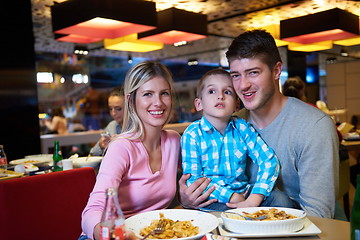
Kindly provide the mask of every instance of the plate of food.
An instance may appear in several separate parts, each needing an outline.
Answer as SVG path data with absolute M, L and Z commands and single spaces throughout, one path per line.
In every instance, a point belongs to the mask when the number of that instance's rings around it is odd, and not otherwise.
M 100 156 L 89 156 L 87 157 L 71 157 L 68 159 L 72 159 L 74 168 L 91 167 L 95 168 L 99 166 L 102 159 L 102 157 Z
M 26 164 L 32 164 L 38 166 L 44 166 L 52 162 L 52 157 L 51 159 L 47 158 L 22 158 L 24 159 L 19 159 L 10 161 L 9 164 L 13 165 Z
M 252 207 L 248 208 L 241 208 L 229 210 L 221 214 L 221 219 L 224 227 L 227 231 L 235 233 L 248 234 L 259 233 L 263 234 L 286 233 L 290 233 L 297 232 L 304 228 L 306 219 L 306 213 L 303 211 L 298 209 L 274 207 Z
M 25 158 L 36 159 L 45 159 L 49 161 L 52 161 L 53 157 L 53 155 L 51 154 L 37 154 L 33 155 L 26 155 Z
M 150 235 L 147 239 L 175 239 L 180 240 L 199 239 L 206 234 L 216 229 L 219 223 L 218 219 L 212 214 L 196 210 L 180 209 L 165 209 L 163 210 L 158 210 L 141 213 L 133 216 L 125 220 L 126 228 L 134 233 L 137 237 L 142 238 L 155 228 L 159 221 L 162 221 L 166 223 L 165 230 L 159 234 Z
M 360 134 L 357 132 L 352 132 L 350 133 L 346 133 L 344 136 L 344 140 L 347 141 L 359 141 L 360 139 Z
M 24 175 L 24 173 L 17 172 L 13 171 L 7 170 L 7 172 L 6 176 L 2 177 L 0 177 L 0 181 L 5 180 L 16 178 L 18 178 Z

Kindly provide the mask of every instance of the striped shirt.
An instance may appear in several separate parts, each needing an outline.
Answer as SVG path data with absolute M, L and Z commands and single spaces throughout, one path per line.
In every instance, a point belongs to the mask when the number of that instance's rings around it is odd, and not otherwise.
M 250 194 L 261 194 L 267 197 L 270 193 L 274 186 L 280 170 L 279 162 L 273 150 L 267 146 L 263 140 L 251 125 L 242 119 L 235 117 L 231 118 L 225 130 L 223 135 L 215 129 L 204 116 L 201 119 L 194 122 L 186 129 L 181 138 L 182 156 L 182 165 L 184 174 L 191 174 L 191 178 L 187 181 L 187 185 L 192 184 L 197 179 L 205 176 L 212 179 L 209 185 L 204 192 L 213 185 L 217 188 L 210 194 L 210 199 L 214 198 L 223 203 L 229 202 L 231 197 L 234 192 L 241 193 L 247 190 L 250 186 L 248 182 L 248 178 L 245 173 L 247 156 L 249 156 L 259 167 L 257 179 Z

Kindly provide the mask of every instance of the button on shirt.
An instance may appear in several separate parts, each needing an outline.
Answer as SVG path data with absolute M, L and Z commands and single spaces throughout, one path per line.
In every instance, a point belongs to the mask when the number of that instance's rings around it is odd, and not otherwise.
M 253 194 L 261 194 L 267 197 L 270 193 L 274 185 L 279 174 L 280 167 L 279 162 L 273 150 L 269 148 L 252 126 L 243 119 L 235 117 L 231 118 L 228 125 L 225 130 L 223 135 L 213 127 L 209 121 L 204 117 L 194 122 L 186 129 L 181 138 L 182 156 L 182 165 L 184 174 L 191 174 L 191 178 L 187 181 L 187 185 L 192 184 L 197 179 L 205 176 L 212 179 L 209 185 L 204 192 L 213 185 L 217 188 L 210 194 L 210 199 L 214 198 L 223 203 L 229 202 L 231 197 L 234 192 L 239 193 L 246 191 L 249 186 L 248 179 L 245 173 L 247 156 L 251 158 L 253 162 L 259 166 L 258 176 L 251 192 Z

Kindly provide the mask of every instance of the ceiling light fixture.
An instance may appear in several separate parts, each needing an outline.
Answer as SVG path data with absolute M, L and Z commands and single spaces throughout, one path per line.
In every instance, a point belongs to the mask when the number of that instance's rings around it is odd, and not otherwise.
M 338 8 L 328 10 L 304 16 L 283 20 L 280 21 L 280 36 L 281 40 L 303 44 L 309 44 L 331 40 L 338 40 L 358 36 L 359 34 L 359 16 Z
M 74 49 L 74 54 L 81 55 L 88 55 L 89 53 L 89 51 L 87 47 L 83 46 L 75 46 Z
M 147 52 L 157 50 L 159 50 L 163 48 L 164 44 L 159 42 L 154 42 L 142 40 L 138 40 L 138 36 L 136 33 L 130 35 L 118 38 L 112 39 L 104 39 L 104 48 L 110 50 L 126 51 L 135 52 Z
M 95 38 L 84 36 L 72 34 L 68 35 L 60 34 L 55 34 L 54 36 L 57 41 L 66 42 L 76 43 L 81 44 L 86 44 L 96 42 L 98 42 L 102 40 L 101 38 Z
M 138 35 L 140 40 L 144 40 L 157 42 L 161 42 L 167 44 L 172 44 L 184 41 L 188 41 L 187 42 L 201 39 L 207 37 L 207 16 L 203 14 L 191 12 L 179 9 L 173 7 L 157 12 L 157 27 L 156 29 L 140 33 Z
M 132 56 L 129 54 L 128 57 L 128 64 L 132 64 L 133 62 Z
M 156 11 L 155 2 L 135 0 L 70 0 L 51 6 L 52 22 L 53 32 L 58 34 L 82 36 L 90 38 L 98 38 L 102 39 L 107 38 L 116 38 L 153 29 L 156 27 Z
M 194 58 L 193 59 L 189 59 L 188 62 L 188 66 L 194 66 L 198 65 L 199 61 L 198 63 L 198 59 Z
M 345 46 L 347 46 L 360 45 L 360 37 L 353 37 L 355 38 L 351 38 L 335 41 L 334 40 L 334 44 Z
M 288 50 L 294 51 L 309 52 L 321 51 L 331 49 L 333 46 L 332 41 L 322 41 L 324 42 L 320 42 L 309 44 L 302 44 L 291 42 L 289 42 L 288 46 Z
M 273 37 L 275 41 L 277 47 L 285 46 L 289 44 L 287 41 L 280 40 L 280 25 L 278 24 L 274 24 L 262 27 L 260 27 L 270 33 Z
M 183 46 L 187 44 L 187 42 L 186 41 L 183 41 L 179 42 L 172 44 L 176 47 Z
M 346 47 L 342 47 L 340 53 L 340 55 L 344 57 L 348 57 L 349 56 L 348 49 Z

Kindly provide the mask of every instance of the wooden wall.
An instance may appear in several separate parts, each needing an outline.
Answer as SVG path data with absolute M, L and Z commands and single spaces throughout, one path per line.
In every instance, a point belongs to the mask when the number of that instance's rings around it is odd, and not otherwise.
M 353 115 L 360 115 L 360 61 L 351 61 L 349 62 L 331 64 L 327 65 L 326 83 L 327 95 L 327 103 L 330 110 L 345 108 L 347 110 L 344 115 L 339 115 L 340 123 L 345 121 L 350 122 Z
M 0 63 L 0 144 L 3 145 L 9 161 L 15 159 L 24 157 L 26 155 L 40 153 L 40 136 L 38 116 L 38 106 L 36 80 L 34 44 L 34 39 L 32 29 L 31 4 L 30 0 L 18 0 L 14 1 L 3 1 L 0 10 L 0 29 L 1 33 L 0 44 L 1 48 Z

